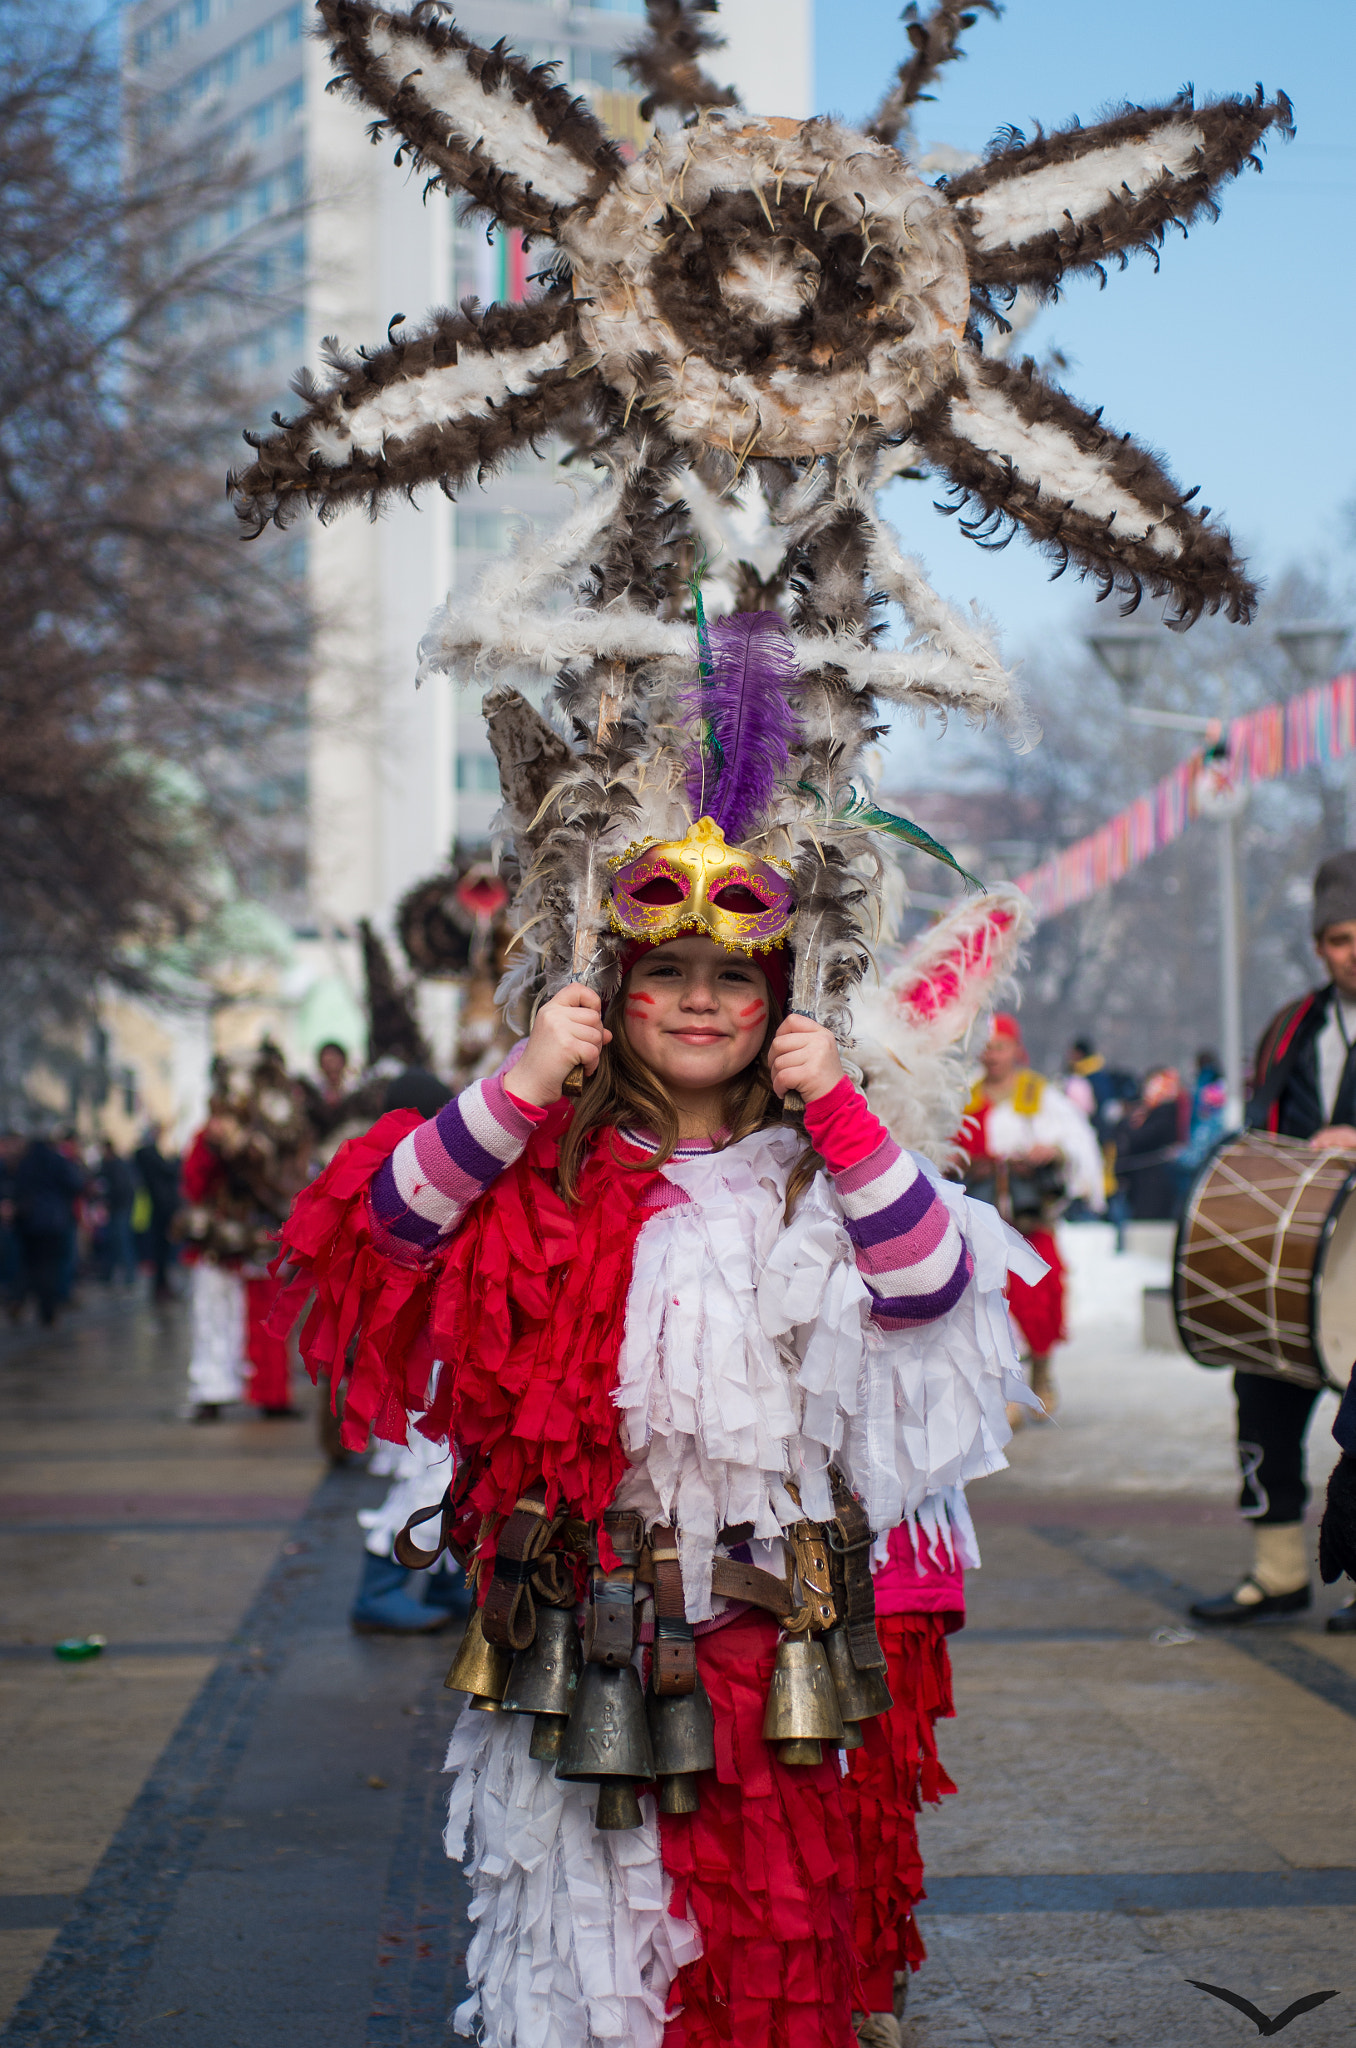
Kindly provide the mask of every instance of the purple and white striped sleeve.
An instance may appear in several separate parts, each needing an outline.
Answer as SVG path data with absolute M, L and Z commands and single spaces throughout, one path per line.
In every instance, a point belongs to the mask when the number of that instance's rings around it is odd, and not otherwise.
M 846 1077 L 827 1095 L 806 1107 L 806 1129 L 832 1175 L 843 1205 L 846 1229 L 855 1247 L 858 1269 L 874 1299 L 873 1319 L 885 1328 L 918 1326 L 948 1313 L 957 1304 L 971 1276 L 972 1261 L 949 1209 L 911 1157 L 902 1150 Z
M 474 1200 L 520 1156 L 535 1127 L 548 1112 L 520 1102 L 509 1094 L 501 1072 L 471 1085 L 401 1141 L 373 1178 L 370 1197 L 377 1247 L 405 1263 L 415 1262 L 454 1230 Z

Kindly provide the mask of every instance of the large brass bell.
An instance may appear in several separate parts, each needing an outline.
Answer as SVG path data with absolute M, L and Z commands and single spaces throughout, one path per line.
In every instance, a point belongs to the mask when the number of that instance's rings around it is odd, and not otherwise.
M 846 1627 L 839 1625 L 826 1632 L 821 1640 L 833 1680 L 846 1733 L 844 1748 L 862 1747 L 861 1722 L 888 1712 L 893 1702 L 884 1674 L 876 1669 L 861 1670 L 853 1661 Z
M 504 1712 L 534 1714 L 535 1720 L 529 1753 L 536 1761 L 558 1761 L 565 1726 L 575 1698 L 583 1658 L 573 1609 L 537 1605 L 534 1643 L 514 1656 L 502 1704 Z
M 624 1829 L 641 1826 L 642 1817 L 635 1789 L 637 1781 L 649 1784 L 655 1777 L 654 1758 L 639 1675 L 631 1664 L 614 1668 L 588 1662 L 583 1668 L 555 1771 L 562 1780 L 598 1780 L 600 1789 L 595 1825 L 601 1829 Z
M 845 1732 L 832 1676 L 821 1642 L 807 1635 L 784 1637 L 777 1651 L 763 1727 L 764 1740 L 777 1743 L 779 1758 L 784 1764 L 809 1766 L 821 1762 L 823 1741 L 842 1746 Z
M 509 1676 L 513 1656 L 508 1650 L 488 1643 L 482 1631 L 479 1608 L 472 1612 L 455 1659 L 444 1682 L 445 1688 L 470 1693 L 470 1707 L 481 1711 L 498 1712 Z
M 672 1815 L 697 1812 L 700 1804 L 696 1773 L 715 1768 L 714 1717 L 709 1697 L 699 1677 L 691 1694 L 662 1696 L 649 1693 L 646 1702 L 656 1775 L 660 1782 L 659 1812 Z

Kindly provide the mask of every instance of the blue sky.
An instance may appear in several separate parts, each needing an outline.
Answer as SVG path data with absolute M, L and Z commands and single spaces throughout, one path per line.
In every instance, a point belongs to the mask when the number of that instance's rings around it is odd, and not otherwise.
M 1010 0 L 1000 21 L 981 15 L 965 41 L 969 56 L 947 69 L 934 104 L 919 109 L 918 138 L 980 151 L 998 125 L 1090 121 L 1119 99 L 1160 102 L 1189 80 L 1201 97 L 1264 87 L 1286 90 L 1296 107 L 1297 140 L 1270 144 L 1261 177 L 1248 171 L 1225 190 L 1221 219 L 1166 241 L 1159 273 L 1141 256 L 1102 290 L 1080 280 L 1026 332 L 1025 349 L 1040 358 L 1055 347 L 1071 360 L 1061 379 L 1074 396 L 1156 447 L 1180 481 L 1200 488 L 1264 578 L 1297 561 L 1322 561 L 1344 581 L 1352 564 L 1341 508 L 1356 497 L 1356 143 L 1350 117 L 1356 70 L 1356 3 L 1344 0 Z M 892 494 L 889 513 L 948 597 L 980 600 L 999 620 L 1006 652 L 1017 656 L 1086 622 L 1087 592 L 1068 577 L 1053 585 L 1040 555 L 1018 538 L 997 556 L 983 553 L 931 508 L 934 492 L 915 484 Z M 903 49 L 899 0 L 816 0 L 816 107 L 858 121 L 873 107 Z

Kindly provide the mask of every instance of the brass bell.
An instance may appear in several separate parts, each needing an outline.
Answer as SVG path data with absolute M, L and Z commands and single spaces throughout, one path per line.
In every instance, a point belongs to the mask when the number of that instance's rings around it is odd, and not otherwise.
M 609 1778 L 600 1781 L 595 1816 L 595 1827 L 600 1831 L 622 1831 L 642 1826 L 643 1817 L 634 1785 L 629 1779 Z
M 487 1643 L 482 1630 L 479 1609 L 472 1612 L 455 1658 L 444 1682 L 445 1688 L 469 1693 L 471 1708 L 497 1713 L 508 1681 L 512 1660 L 510 1651 Z
M 884 1674 L 876 1669 L 861 1670 L 853 1660 L 846 1628 L 840 1624 L 828 1631 L 821 1639 L 834 1683 L 844 1725 L 858 1723 L 888 1712 L 893 1702 Z M 847 1741 L 845 1747 L 860 1747 L 860 1735 L 857 1742 Z
M 515 1654 L 503 1698 L 504 1711 L 523 1713 L 547 1713 L 568 1718 L 573 1707 L 582 1665 L 580 1639 L 573 1609 L 541 1605 L 536 1608 L 536 1630 L 531 1646 Z
M 662 1814 L 696 1813 L 700 1804 L 696 1773 L 715 1768 L 714 1717 L 708 1694 L 698 1676 L 693 1692 L 687 1695 L 647 1696 L 646 1706 L 653 1746 L 655 1774 L 661 1782 L 659 1809 Z
M 611 1667 L 590 1663 L 584 1666 L 562 1743 L 555 1776 L 566 1781 L 598 1779 L 602 1783 L 596 1826 L 612 1829 L 640 1826 L 642 1817 L 634 1789 L 635 1781 L 652 1782 L 655 1775 L 653 1754 L 639 1677 L 633 1665 Z M 609 1791 L 610 1780 L 627 1780 L 625 1792 L 619 1787 Z
M 573 1609 L 537 1605 L 534 1643 L 514 1656 L 502 1704 L 504 1712 L 531 1713 L 536 1717 L 528 1755 L 539 1762 L 555 1762 L 559 1758 L 564 1728 L 574 1701 L 583 1658 Z
M 540 1713 L 534 1717 L 533 1730 L 529 1746 L 529 1757 L 537 1762 L 556 1763 L 560 1757 L 567 1721 L 565 1717 L 552 1714 Z
M 779 1758 L 784 1764 L 810 1766 L 822 1760 L 821 1742 L 842 1746 L 845 1731 L 830 1670 L 821 1642 L 804 1635 L 784 1638 L 778 1648 L 763 1725 L 763 1739 L 779 1744 Z

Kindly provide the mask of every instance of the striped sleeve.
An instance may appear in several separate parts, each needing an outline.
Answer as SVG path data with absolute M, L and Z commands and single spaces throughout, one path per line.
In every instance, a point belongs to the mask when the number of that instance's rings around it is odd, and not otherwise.
M 375 1175 L 371 1189 L 371 1207 L 378 1248 L 407 1263 L 430 1251 L 455 1228 L 472 1203 L 498 1175 L 515 1162 L 546 1111 L 521 1102 L 509 1094 L 500 1073 L 468 1086 L 436 1115 L 405 1137 Z
M 874 1300 L 873 1317 L 882 1327 L 895 1328 L 918 1325 L 947 1314 L 959 1300 L 971 1276 L 972 1261 L 950 1211 L 911 1157 L 898 1145 L 846 1076 L 829 1094 L 806 1106 L 805 1127 L 834 1179 L 843 1206 L 846 1228 L 855 1248 L 858 1268 Z

